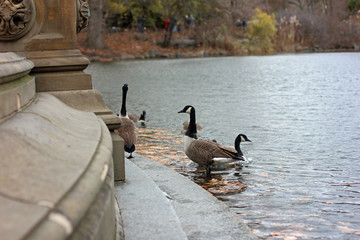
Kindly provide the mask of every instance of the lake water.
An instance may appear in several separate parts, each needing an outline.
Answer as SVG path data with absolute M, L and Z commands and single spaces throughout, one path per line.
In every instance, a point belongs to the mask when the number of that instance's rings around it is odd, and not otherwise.
M 188 115 L 176 113 L 186 105 L 192 105 L 196 108 L 197 120 L 204 129 L 200 137 L 214 139 L 225 145 L 232 145 L 238 133 L 244 133 L 253 141 L 242 145 L 242 149 L 248 160 L 242 168 L 214 171 L 214 175 L 222 178 L 239 181 L 246 186 L 241 193 L 217 196 L 243 217 L 245 221 L 259 237 L 269 239 L 350 239 L 360 239 L 360 53 L 323 53 L 314 54 L 238 57 L 166 60 L 139 61 L 91 64 L 85 71 L 93 75 L 94 88 L 99 90 L 103 95 L 106 103 L 113 111 L 118 112 L 121 104 L 121 88 L 124 83 L 129 83 L 128 102 L 127 107 L 129 112 L 140 114 L 142 110 L 147 110 L 148 125 L 157 128 L 180 131 L 183 122 L 189 119 Z M 198 178 L 202 177 L 203 172 L 198 172 Z

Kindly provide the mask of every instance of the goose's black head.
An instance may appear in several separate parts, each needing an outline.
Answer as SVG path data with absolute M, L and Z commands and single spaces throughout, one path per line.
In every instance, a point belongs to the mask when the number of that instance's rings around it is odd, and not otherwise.
M 247 142 L 245 141 L 249 142 L 253 142 L 244 134 L 240 134 L 236 137 L 239 138 L 240 141 L 238 142 Z
M 188 105 L 186 106 L 180 111 L 177 113 L 187 113 L 189 114 L 193 111 L 195 111 L 195 108 L 193 107 L 194 106 Z
M 122 88 L 123 91 L 128 91 L 128 84 L 124 84 Z

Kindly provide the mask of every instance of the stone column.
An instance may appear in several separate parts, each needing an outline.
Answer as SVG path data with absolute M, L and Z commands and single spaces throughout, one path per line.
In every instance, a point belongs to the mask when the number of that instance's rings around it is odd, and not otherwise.
M 89 6 L 86 0 L 2 0 L 0 3 L 0 53 L 5 52 L 13 52 L 30 60 L 34 65 L 30 75 L 35 77 L 36 92 L 49 92 L 71 107 L 84 111 L 93 112 L 103 120 L 110 130 L 117 129 L 122 121 L 107 108 L 100 93 L 92 88 L 91 75 L 87 74 L 83 71 L 90 63 L 87 57 L 83 56 L 77 48 L 77 33 L 87 26 L 89 18 Z
M 88 15 L 88 6 L 86 2 L 82 0 L 5 0 L 0 3 L 0 18 L 2 23 L 0 26 L 0 52 L 12 51 L 26 57 L 34 63 L 34 68 L 31 74 L 37 77 L 36 86 L 37 91 L 83 90 L 92 88 L 91 80 L 91 76 L 82 71 L 89 65 L 89 60 L 81 54 L 77 47 L 76 38 L 76 34 L 82 27 L 86 26 Z
M 87 26 L 89 18 L 89 6 L 86 0 L 2 0 L 0 3 L 0 53 L 5 52 L 13 52 L 30 60 L 34 65 L 30 73 L 35 79 L 36 92 L 48 92 L 52 94 L 68 105 L 76 109 L 91 112 L 102 118 L 110 130 L 117 129 L 122 121 L 107 108 L 100 93 L 92 88 L 91 75 L 87 74 L 83 71 L 90 63 L 87 57 L 83 56 L 77 48 L 77 33 Z
M 83 56 L 77 48 L 77 33 L 87 26 L 89 15 L 89 7 L 86 0 L 4 0 L 0 2 L 0 52 L 14 52 L 21 56 L 25 57 L 34 63 L 34 67 L 30 74 L 36 78 L 36 92 L 50 92 L 59 98 L 65 103 L 74 108 L 81 110 L 94 112 L 103 119 L 109 128 L 112 129 L 119 127 L 120 120 L 105 106 L 101 94 L 92 88 L 91 75 L 87 74 L 83 71 L 90 63 L 87 57 Z M 86 97 L 79 99 L 79 94 Z

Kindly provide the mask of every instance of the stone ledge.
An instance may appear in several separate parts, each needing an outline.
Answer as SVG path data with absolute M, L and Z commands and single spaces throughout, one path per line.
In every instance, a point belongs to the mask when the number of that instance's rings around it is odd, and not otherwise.
M 88 112 L 93 112 L 103 120 L 110 130 L 113 130 L 119 128 L 121 123 L 121 119 L 117 116 L 113 114 L 113 113 L 105 104 L 102 96 L 100 92 L 96 90 L 92 89 L 90 90 L 63 91 L 53 91 L 48 93 L 50 93 L 72 108 Z
M 115 193 L 116 199 L 120 208 L 122 219 L 125 239 L 132 240 L 147 240 L 151 239 L 162 240 L 183 240 L 187 239 L 186 235 L 183 230 L 180 222 L 170 202 L 170 201 L 148 175 L 139 168 L 130 160 L 125 161 L 127 173 L 127 177 L 125 182 L 117 182 L 115 185 Z M 138 154 L 135 160 L 134 158 L 134 162 L 138 159 Z
M 81 71 L 85 69 L 90 63 L 89 59 L 80 52 L 80 50 L 76 49 L 49 50 L 42 49 L 39 51 L 29 51 L 21 53 L 33 62 L 35 66 L 32 72 L 48 72 L 69 71 Z
M 109 114 L 113 114 L 111 110 L 107 108 L 99 91 L 92 89 L 90 90 L 65 91 L 54 91 L 48 92 L 55 96 L 70 107 L 83 111 L 89 112 L 93 112 L 96 114 L 102 114 L 100 115 Z
M 50 239 L 66 239 L 72 236 L 82 236 L 77 239 L 94 239 L 105 233 L 114 236 L 115 232 L 115 216 L 113 200 L 112 152 L 111 136 L 104 123 L 92 113 L 83 112 L 70 108 L 50 94 L 39 94 L 33 104 L 26 109 L 0 125 L 0 222 L 0 231 L 3 239 Z M 102 216 L 90 226 L 92 233 L 86 236 L 80 234 L 84 221 L 94 207 L 101 211 L 95 211 Z
M 85 73 L 81 71 L 66 71 L 62 72 L 51 72 L 37 73 L 32 75 L 36 77 L 36 88 L 37 92 L 61 91 L 81 90 L 88 89 L 92 89 L 91 75 Z
M 186 234 L 188 239 L 202 239 L 206 240 L 217 239 L 231 239 L 254 240 L 258 239 L 256 235 L 252 233 L 248 226 L 244 223 L 242 218 L 234 212 L 230 210 L 228 206 L 213 196 L 201 187 L 182 175 L 176 172 L 170 168 L 149 159 L 138 154 L 134 154 L 132 162 L 157 184 L 158 187 L 165 193 L 177 215 L 183 229 Z M 118 187 L 115 187 L 115 195 L 117 196 Z M 127 207 L 132 207 L 135 205 L 130 203 Z M 126 234 L 126 226 L 124 223 L 124 230 Z

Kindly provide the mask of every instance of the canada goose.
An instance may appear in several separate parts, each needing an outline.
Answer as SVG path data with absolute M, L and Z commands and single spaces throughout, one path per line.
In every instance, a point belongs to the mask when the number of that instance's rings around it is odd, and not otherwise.
M 126 111 L 126 98 L 128 89 L 128 85 L 124 84 L 122 88 L 123 93 L 122 100 L 122 105 L 119 118 L 120 117 L 122 121 L 120 127 L 113 132 L 117 133 L 120 137 L 122 137 L 124 141 L 124 150 L 130 154 L 128 158 L 133 158 L 132 154 L 135 150 L 135 146 L 137 139 L 136 127 L 133 121 L 129 119 L 129 118 Z
M 189 126 L 190 121 L 189 123 L 189 121 L 185 121 L 183 124 L 183 128 L 181 132 L 183 134 L 185 134 Z M 196 123 L 196 127 L 197 131 L 201 132 L 203 129 L 199 123 Z
M 190 124 L 188 129 L 184 137 L 184 142 L 185 154 L 193 161 L 206 168 L 207 177 L 210 177 L 211 170 L 210 166 L 216 161 L 220 159 L 224 159 L 243 160 L 243 154 L 240 148 L 240 142 L 248 141 L 251 142 L 245 134 L 240 134 L 236 137 L 234 145 L 235 149 L 230 147 L 220 145 L 219 143 L 209 140 L 196 140 L 196 131 L 195 108 L 189 105 L 182 110 L 177 113 L 186 113 L 190 114 Z
M 146 125 L 145 119 L 146 117 L 146 111 L 143 111 L 140 116 L 133 114 L 128 114 L 129 118 L 130 119 L 135 123 L 140 123 L 142 127 L 145 127 Z
M 139 121 L 141 124 L 141 126 L 146 126 L 146 111 L 143 111 L 139 119 Z

